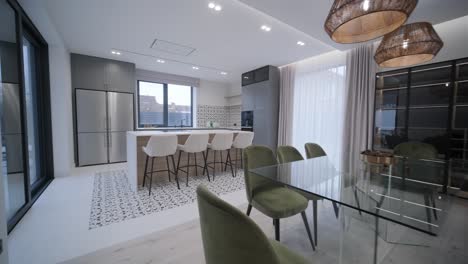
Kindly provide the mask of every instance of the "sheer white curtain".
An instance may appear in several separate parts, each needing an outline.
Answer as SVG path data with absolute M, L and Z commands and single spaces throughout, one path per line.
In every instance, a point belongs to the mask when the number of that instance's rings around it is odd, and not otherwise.
M 321 145 L 337 169 L 341 170 L 342 162 L 342 158 L 344 130 L 346 85 L 346 53 L 338 51 L 334 51 L 329 53 L 315 57 L 302 61 L 296 63 L 296 76 L 294 86 L 294 98 L 292 144 L 304 154 L 304 143 L 311 142 Z

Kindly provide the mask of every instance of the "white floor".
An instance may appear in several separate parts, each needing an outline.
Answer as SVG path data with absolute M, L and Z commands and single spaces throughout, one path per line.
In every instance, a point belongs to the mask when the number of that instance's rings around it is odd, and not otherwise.
M 89 230 L 90 207 L 92 198 L 94 174 L 98 169 L 102 171 L 125 168 L 126 164 L 115 164 L 93 167 L 80 168 L 71 177 L 59 178 L 55 179 L 11 233 L 8 238 L 9 258 L 11 264 L 33 263 L 38 264 L 47 264 L 60 262 L 139 237 L 193 220 L 198 217 L 196 203 L 191 204 L 95 229 Z M 221 197 L 234 205 L 246 204 L 245 191 L 239 191 Z

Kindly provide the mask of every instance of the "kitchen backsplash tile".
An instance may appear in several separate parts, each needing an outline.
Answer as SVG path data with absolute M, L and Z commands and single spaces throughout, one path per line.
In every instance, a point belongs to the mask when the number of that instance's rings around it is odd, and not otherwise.
M 211 121 L 219 124 L 219 127 L 231 127 L 235 124 L 240 127 L 241 113 L 241 105 L 231 106 L 223 106 L 201 105 L 197 105 L 197 127 L 208 127 L 207 123 Z

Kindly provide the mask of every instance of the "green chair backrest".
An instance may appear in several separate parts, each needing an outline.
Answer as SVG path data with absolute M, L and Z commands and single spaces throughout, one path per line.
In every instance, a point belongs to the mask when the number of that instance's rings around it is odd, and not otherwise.
M 259 227 L 248 217 L 236 208 L 230 205 L 213 194 L 201 184 L 197 189 L 198 206 L 199 210 L 202 238 L 204 249 L 206 264 L 232 264 L 247 263 L 270 264 L 279 264 L 279 260 L 272 247 L 268 239 Z
M 261 167 L 268 166 L 277 165 L 277 160 L 272 150 L 265 146 L 251 145 L 243 150 L 243 154 L 244 174 L 248 201 L 251 202 L 254 192 L 257 188 L 266 187 L 274 184 L 271 180 L 255 174 L 249 172 L 249 170 Z
M 325 156 L 327 155 L 325 151 L 323 150 L 321 146 L 315 143 L 306 143 L 305 146 L 306 155 L 307 159 L 315 158 Z
M 277 149 L 277 156 L 279 163 L 285 163 L 297 161 L 301 160 L 305 160 L 304 159 L 300 153 L 295 147 L 289 146 L 279 146 Z
M 429 144 L 420 142 L 405 142 L 397 145 L 394 149 L 394 154 L 396 155 L 403 156 L 415 159 L 436 159 L 438 151 L 435 147 Z

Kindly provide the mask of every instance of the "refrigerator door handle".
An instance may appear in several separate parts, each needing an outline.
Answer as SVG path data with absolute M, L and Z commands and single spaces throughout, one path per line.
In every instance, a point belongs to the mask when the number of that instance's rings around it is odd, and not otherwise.
M 112 133 L 109 133 L 109 148 L 112 148 Z

